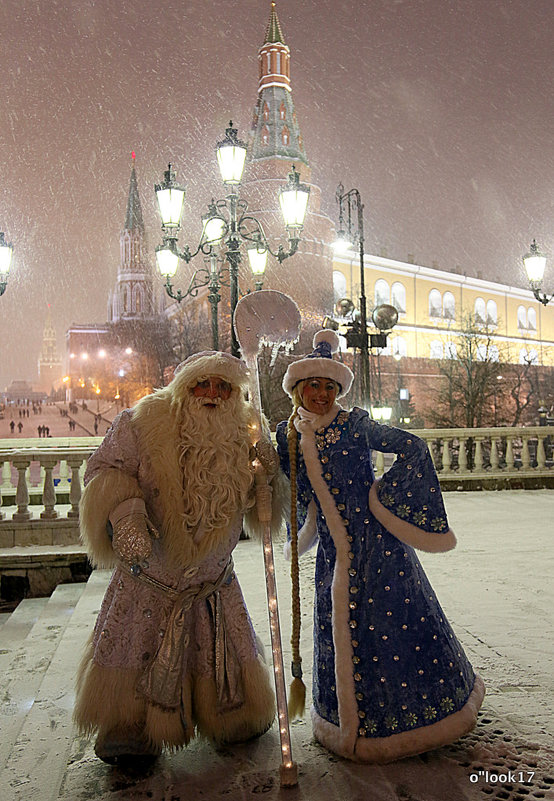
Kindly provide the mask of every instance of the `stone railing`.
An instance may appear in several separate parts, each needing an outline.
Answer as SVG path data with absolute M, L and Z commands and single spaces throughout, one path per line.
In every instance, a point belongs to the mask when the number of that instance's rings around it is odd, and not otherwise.
M 78 522 L 78 509 L 82 491 L 82 482 L 87 459 L 101 439 L 90 439 L 87 444 L 67 444 L 67 438 L 60 447 L 50 440 L 48 446 L 26 448 L 0 447 L 0 533 L 12 524 L 41 523 L 45 524 L 61 520 Z M 454 429 L 424 429 L 413 432 L 427 442 L 441 482 L 464 479 L 471 481 L 486 479 L 554 477 L 554 427 L 530 427 L 526 428 Z M 390 463 L 391 456 L 376 452 L 374 456 L 376 473 L 380 475 Z
M 453 481 L 481 482 L 485 480 L 505 481 L 505 486 L 512 479 L 554 478 L 554 427 L 535 427 L 474 428 L 460 429 L 423 429 L 412 432 L 427 442 L 441 484 Z M 388 464 L 387 455 L 378 452 L 375 456 L 375 472 L 380 475 Z

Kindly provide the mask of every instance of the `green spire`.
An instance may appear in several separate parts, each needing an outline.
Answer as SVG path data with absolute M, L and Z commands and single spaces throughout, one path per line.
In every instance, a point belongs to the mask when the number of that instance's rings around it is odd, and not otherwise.
M 276 2 L 271 2 L 271 10 L 270 17 L 266 31 L 264 44 L 273 43 L 280 43 L 285 44 L 284 38 L 282 32 L 275 8 Z

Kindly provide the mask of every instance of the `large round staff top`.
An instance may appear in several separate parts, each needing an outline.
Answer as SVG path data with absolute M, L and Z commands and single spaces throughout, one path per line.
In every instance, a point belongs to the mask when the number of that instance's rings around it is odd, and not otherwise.
M 245 360 L 250 370 L 250 399 L 257 413 L 260 427 L 257 434 L 261 435 L 261 403 L 259 387 L 257 357 L 261 344 L 276 345 L 292 344 L 298 337 L 300 326 L 300 312 L 292 299 L 278 291 L 262 290 L 243 297 L 237 304 L 234 317 L 234 328 Z M 297 764 L 293 761 L 284 675 L 283 658 L 279 620 L 271 531 L 271 489 L 266 480 L 263 484 L 257 482 L 257 503 L 259 519 L 264 524 L 263 545 L 268 606 L 281 749 L 280 782 L 282 787 L 292 787 L 298 784 Z
M 288 296 L 275 290 L 260 290 L 242 297 L 237 304 L 234 315 L 234 327 L 241 349 L 243 357 L 251 371 L 251 402 L 261 417 L 261 404 L 257 374 L 257 356 L 261 345 L 291 345 L 298 339 L 301 323 L 300 313 L 296 303 Z

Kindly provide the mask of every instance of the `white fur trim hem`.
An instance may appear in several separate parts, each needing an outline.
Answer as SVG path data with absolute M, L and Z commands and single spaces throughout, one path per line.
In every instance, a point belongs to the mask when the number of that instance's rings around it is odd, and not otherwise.
M 346 737 L 340 728 L 320 717 L 312 706 L 311 713 L 314 735 L 319 742 L 331 751 L 353 761 L 377 764 L 384 764 L 431 750 L 455 741 L 473 729 L 485 694 L 485 686 L 480 676 L 476 675 L 473 689 L 464 707 L 434 724 L 382 738 L 358 737 L 355 741 L 353 749 L 350 745 L 350 737 Z

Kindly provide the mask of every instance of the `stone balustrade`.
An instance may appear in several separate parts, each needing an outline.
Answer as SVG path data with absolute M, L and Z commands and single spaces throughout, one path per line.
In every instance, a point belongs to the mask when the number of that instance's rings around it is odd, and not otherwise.
M 57 447 L 50 442 L 48 447 L 0 449 L 0 548 L 10 543 L 1 534 L 16 524 L 20 527 L 45 527 L 57 521 L 71 522 L 76 529 L 83 476 L 87 460 L 97 443 L 68 445 L 64 439 L 64 447 Z M 522 428 L 425 429 L 413 431 L 427 442 L 441 483 L 460 480 L 472 482 L 494 479 L 518 478 L 523 479 L 554 477 L 554 427 L 537 427 Z M 377 452 L 374 456 L 376 474 L 380 475 L 390 463 L 390 456 Z

